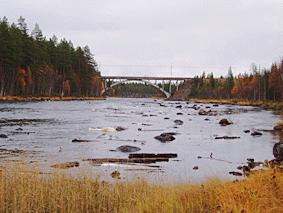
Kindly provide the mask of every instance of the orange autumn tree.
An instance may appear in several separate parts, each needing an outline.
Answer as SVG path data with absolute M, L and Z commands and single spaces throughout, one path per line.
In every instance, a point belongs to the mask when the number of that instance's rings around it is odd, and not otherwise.
M 281 94 L 282 90 L 281 89 L 283 81 L 282 80 L 280 71 L 277 65 L 275 64 L 273 64 L 271 68 L 270 76 L 269 81 L 270 89 L 273 100 L 276 100 L 281 99 Z
M 70 96 L 71 89 L 70 85 L 70 81 L 69 80 L 65 80 L 63 84 L 63 87 L 64 95 L 69 96 Z
M 23 95 L 24 93 L 25 95 L 26 82 L 25 77 L 26 79 L 26 73 L 25 69 L 21 68 L 18 68 L 17 83 L 17 88 L 19 92 L 19 94 Z

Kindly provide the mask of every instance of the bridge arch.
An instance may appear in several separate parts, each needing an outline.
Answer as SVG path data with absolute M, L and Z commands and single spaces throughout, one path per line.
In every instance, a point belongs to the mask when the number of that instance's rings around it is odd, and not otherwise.
M 112 88 L 121 84 L 126 84 L 124 83 L 135 81 L 139 81 L 145 83 L 147 85 L 148 85 L 152 86 L 156 88 L 163 93 L 166 97 L 167 98 L 168 98 L 172 95 L 170 93 L 164 90 L 164 89 L 153 83 L 148 80 L 142 79 L 126 79 L 124 80 L 112 83 L 110 86 L 101 91 L 101 95 L 104 95 L 106 91 L 110 89 L 111 88 Z

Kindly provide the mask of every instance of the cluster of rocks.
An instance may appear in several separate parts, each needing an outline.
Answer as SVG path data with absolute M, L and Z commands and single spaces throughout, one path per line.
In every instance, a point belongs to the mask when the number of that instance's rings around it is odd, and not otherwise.
M 128 155 L 128 158 L 99 158 L 87 159 L 83 159 L 83 161 L 87 161 L 92 165 L 100 165 L 106 163 L 129 164 L 133 163 L 136 164 L 150 164 L 163 161 L 168 162 L 170 158 L 177 158 L 178 155 L 175 153 L 161 153 L 157 154 L 153 153 L 132 153 Z
M 75 167 L 79 167 L 80 163 L 78 161 L 72 161 L 74 162 L 69 162 L 54 164 L 50 166 L 53 168 L 66 169 Z
M 218 114 L 217 111 L 210 110 L 206 111 L 202 109 L 200 109 L 198 113 L 199 115 L 204 116 L 216 116 Z
M 229 174 L 237 176 L 248 176 L 254 171 L 252 170 L 259 166 L 262 166 L 270 168 L 283 168 L 283 141 L 280 142 L 276 143 L 273 147 L 273 154 L 275 158 L 276 159 L 269 160 L 263 161 L 265 162 L 256 161 L 252 158 L 248 158 L 247 160 L 247 164 L 242 166 L 238 166 L 237 169 L 240 170 L 241 170 L 241 172 L 233 171 L 229 172 Z

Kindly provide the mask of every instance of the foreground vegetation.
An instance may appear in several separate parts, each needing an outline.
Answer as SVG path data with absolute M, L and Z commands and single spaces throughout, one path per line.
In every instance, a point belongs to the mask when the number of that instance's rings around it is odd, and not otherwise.
M 283 212 L 283 175 L 280 171 L 272 170 L 261 172 L 251 175 L 248 179 L 240 181 L 228 182 L 217 180 L 211 180 L 201 185 L 184 184 L 176 185 L 157 185 L 151 184 L 141 181 L 126 183 L 121 183 L 110 184 L 96 180 L 90 177 L 75 177 L 59 174 L 52 174 L 49 176 L 45 176 L 39 173 L 21 172 L 17 170 L 7 172 L 3 171 L 0 176 L 0 212 Z

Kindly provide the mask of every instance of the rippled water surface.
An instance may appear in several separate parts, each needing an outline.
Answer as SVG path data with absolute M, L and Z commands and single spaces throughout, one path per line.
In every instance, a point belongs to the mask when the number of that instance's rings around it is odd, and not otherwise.
M 9 125 L 1 124 L 0 134 L 6 134 L 9 138 L 0 138 L 0 144 L 2 151 L 0 155 L 1 163 L 4 167 L 7 162 L 23 162 L 30 165 L 38 166 L 47 172 L 56 171 L 50 165 L 61 162 L 80 161 L 80 167 L 66 170 L 75 174 L 84 171 L 101 176 L 102 179 L 109 179 L 111 171 L 120 170 L 122 179 L 126 180 L 135 177 L 140 177 L 155 181 L 190 182 L 203 181 L 209 177 L 232 178 L 228 171 L 236 171 L 236 167 L 246 162 L 246 158 L 254 158 L 259 161 L 273 158 L 272 147 L 277 140 L 275 136 L 269 132 L 265 132 L 259 137 L 254 137 L 242 130 L 272 129 L 273 125 L 280 119 L 270 111 L 262 110 L 258 108 L 226 105 L 214 106 L 210 104 L 196 104 L 206 110 L 217 110 L 217 116 L 198 116 L 198 110 L 191 108 L 195 103 L 179 102 L 166 102 L 161 100 L 145 99 L 121 99 L 117 98 L 98 101 L 74 101 L 11 103 L 0 103 L 0 119 L 45 119 L 32 122 L 14 123 Z M 141 164 L 137 165 L 104 164 L 100 166 L 94 166 L 81 159 L 94 158 L 128 158 L 128 153 L 110 151 L 122 145 L 132 145 L 142 149 L 138 152 L 157 153 L 177 153 L 179 157 L 168 161 L 154 164 L 161 167 L 150 167 Z M 163 132 L 177 132 L 176 140 L 167 143 L 163 143 L 153 138 Z M 228 126 L 222 127 L 218 123 L 221 118 L 227 118 L 234 123 Z M 216 140 L 215 136 L 239 136 L 241 139 L 229 140 Z M 91 142 L 83 143 L 72 143 L 73 138 L 91 140 Z M 25 150 L 23 154 L 4 152 L 3 150 Z M 112 131 L 116 126 L 126 127 L 125 131 Z M 177 119 L 184 121 L 183 125 L 177 125 L 173 122 Z M 199 170 L 193 170 L 193 166 L 198 166 Z M 179 104 L 183 108 L 176 108 Z M 161 107 L 160 102 L 166 106 Z M 176 115 L 181 111 L 182 115 Z

